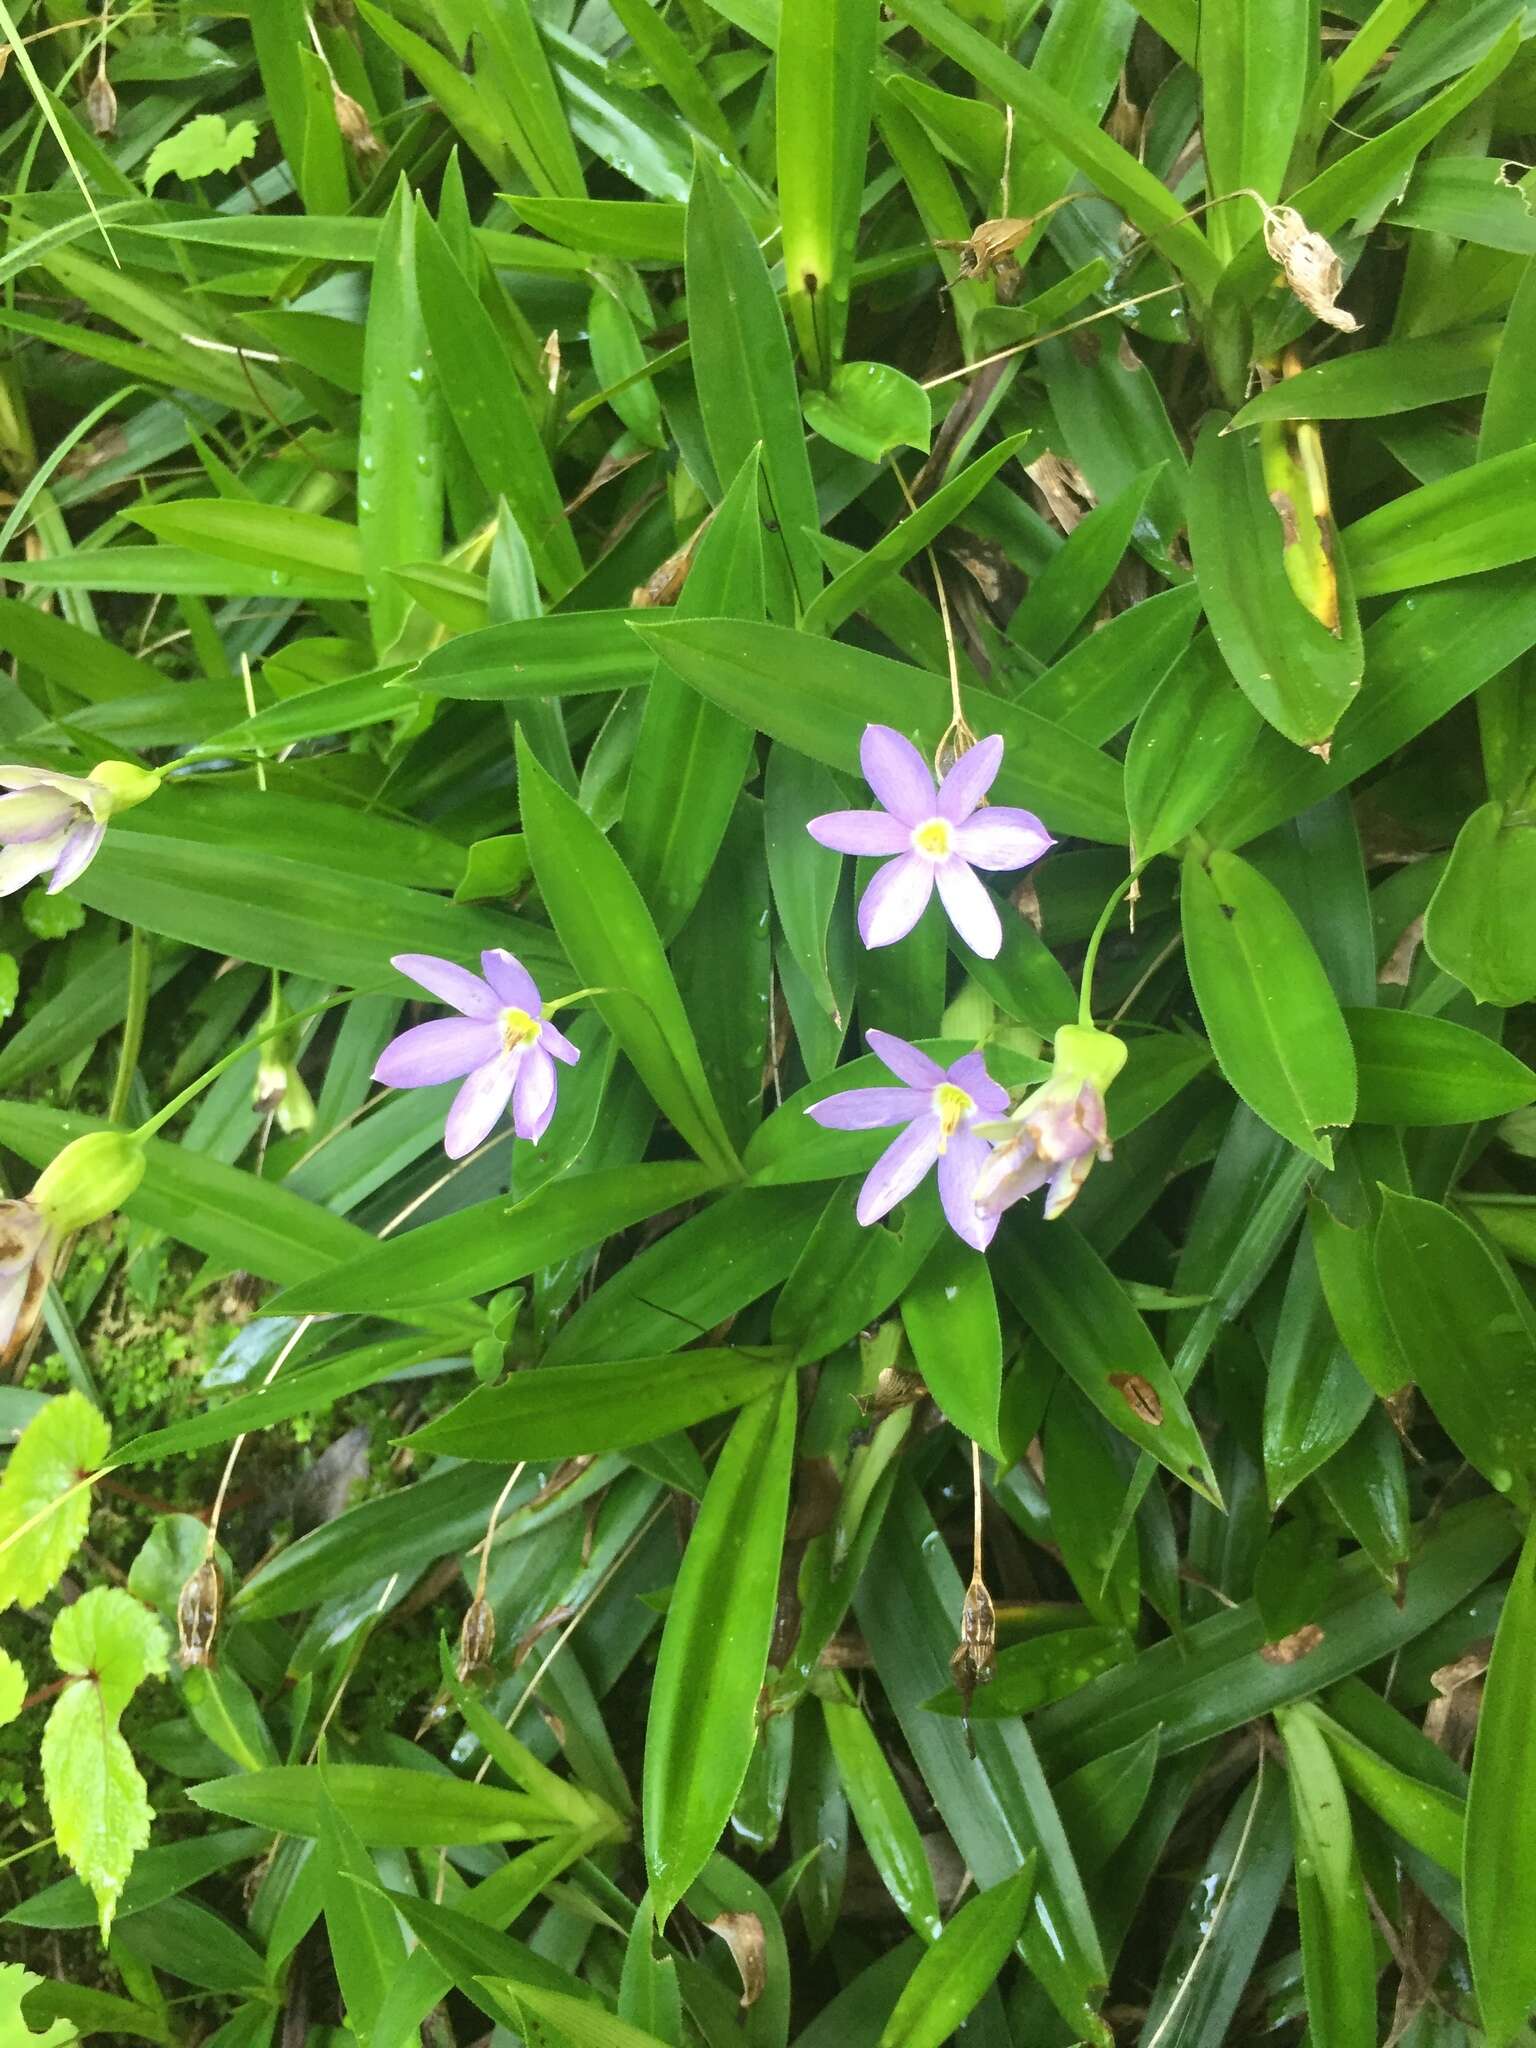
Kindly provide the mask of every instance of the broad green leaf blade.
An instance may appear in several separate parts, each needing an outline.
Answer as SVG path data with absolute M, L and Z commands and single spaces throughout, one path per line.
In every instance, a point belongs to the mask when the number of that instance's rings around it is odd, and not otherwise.
M 1348 1803 L 1328 1745 L 1304 1708 L 1281 1709 L 1275 1714 L 1289 1765 L 1292 1823 L 1296 1844 L 1296 1885 L 1308 2010 L 1312 2028 L 1334 2048 L 1374 2048 L 1377 2041 L 1375 1979 L 1372 1926 L 1354 1846 Z
M 896 448 L 906 446 L 927 454 L 932 434 L 932 406 L 923 386 L 890 364 L 875 361 L 842 363 L 836 368 L 825 390 L 806 390 L 801 401 L 806 423 L 832 445 L 871 462 L 879 462 Z
M 1316 26 L 1306 0 L 1231 0 L 1231 4 L 1201 11 L 1198 51 L 1204 136 L 1210 194 L 1222 198 L 1252 189 L 1271 204 L 1279 200 L 1301 117 L 1309 76 L 1316 63 Z M 1251 202 L 1213 207 L 1208 230 L 1214 248 L 1226 256 L 1257 231 L 1257 208 Z
M 1001 1277 L 1019 1312 L 1086 1396 L 1115 1428 L 1156 1458 L 1185 1483 L 1220 1507 L 1222 1498 L 1202 1442 L 1180 1390 L 1146 1324 L 1107 1265 L 1071 1224 L 1042 1225 L 1033 1219 L 1023 1227 L 1012 1228 Z
M 1502 804 L 1489 803 L 1472 812 L 1459 831 L 1450 861 L 1431 900 L 1424 924 L 1425 945 L 1435 963 L 1468 987 L 1479 1000 L 1508 1008 L 1536 998 L 1536 932 L 1527 910 L 1536 889 L 1536 829 L 1525 815 L 1510 815 Z
M 630 766 L 618 839 L 631 873 L 651 909 L 663 942 L 670 943 L 698 902 L 729 824 L 752 753 L 752 728 L 690 690 L 665 664 L 653 662 L 642 643 L 640 650 L 651 673 L 643 716 Z M 759 456 L 755 450 L 742 466 L 702 538 L 678 604 L 681 616 L 711 616 L 726 610 L 760 621 L 764 610 L 763 523 Z M 632 644 L 637 637 L 620 628 Z
M 1002 1374 L 1002 1339 L 991 1273 L 986 1260 L 948 1231 L 940 1239 L 901 1298 L 901 1315 L 918 1371 L 949 1421 L 995 1456 L 999 1455 L 998 1416 Z
M 537 1801 L 490 1784 L 467 1781 L 440 1770 L 361 1764 L 317 1766 L 279 1766 L 190 1786 L 187 1794 L 196 1805 L 279 1832 L 320 1838 L 324 1824 L 324 1797 L 327 1793 L 365 1846 L 428 1848 L 535 1838 L 555 1834 L 564 1826 Z
M 399 636 L 410 602 L 389 571 L 405 563 L 436 559 L 443 544 L 443 452 L 439 393 L 427 370 L 429 343 L 416 271 L 413 200 L 403 178 L 389 209 L 373 272 L 364 350 L 363 391 L 359 430 L 357 511 L 375 652 L 381 659 Z
M 619 856 L 594 823 L 552 779 L 519 740 L 519 784 L 528 849 L 544 903 L 574 969 L 593 993 L 594 1003 L 656 1103 L 703 1161 L 725 1177 L 740 1169 L 710 1091 L 687 1018 L 651 915 Z
M 407 1956 L 395 1913 L 378 1888 L 378 1873 L 357 1832 L 333 1801 L 325 1797 L 322 1783 L 319 1848 L 326 1929 L 348 2027 L 362 2041 L 370 2041 L 393 1979 L 404 1965 Z
M 1282 377 L 1248 400 L 1231 421 L 1233 433 L 1265 421 L 1377 418 L 1478 395 L 1489 387 L 1495 361 L 1500 357 L 1504 327 L 1496 324 L 1459 330 L 1450 334 L 1421 335 L 1312 364 L 1293 376 Z
M 1258 712 L 1236 686 L 1211 634 L 1202 634 L 1159 684 L 1137 718 L 1126 752 L 1125 792 L 1133 860 L 1143 862 L 1174 847 L 1204 817 L 1248 753 L 1260 728 Z
M 1486 1035 L 1446 1018 L 1401 1010 L 1346 1008 L 1345 1016 L 1356 1055 L 1359 1085 L 1356 1119 L 1362 1123 L 1415 1126 L 1469 1123 L 1506 1114 L 1536 1101 L 1536 1072 Z
M 281 1313 L 352 1312 L 379 1314 L 414 1311 L 434 1303 L 457 1302 L 510 1284 L 716 1186 L 719 1177 L 710 1169 L 686 1160 L 604 1168 L 551 1181 L 520 1202 L 500 1197 L 460 1210 L 336 1265 L 280 1295 Z
M 1256 436 L 1223 430 L 1221 419 L 1212 417 L 1200 432 L 1190 473 L 1189 530 L 1196 575 L 1211 630 L 1236 681 L 1265 720 L 1298 746 L 1309 747 L 1327 740 L 1361 684 L 1362 656 L 1357 632 L 1347 620 L 1342 639 L 1315 618 L 1292 590 L 1283 561 L 1285 526 L 1266 485 Z
M 1467 1803 L 1463 1882 L 1468 1947 L 1479 2008 L 1489 2044 L 1505 2044 L 1517 2038 L 1536 1999 L 1536 1946 L 1528 1918 L 1511 1910 L 1512 1901 L 1526 1897 L 1536 1850 L 1536 1773 L 1529 1735 L 1529 1710 L 1536 1668 L 1536 1530 L 1533 1523 L 1517 1561 L 1498 1624 L 1481 1707 Z
M 1031 1851 L 1022 1869 L 1012 1878 L 977 1895 L 957 1912 L 909 1980 L 880 2036 L 880 2048 L 940 2048 L 995 1982 L 1021 1934 L 1033 1894 L 1035 1852 Z
M 1324 1736 L 1345 1786 L 1405 1840 L 1454 1876 L 1462 1874 L 1465 1816 L 1465 1799 L 1412 1775 L 1325 1713 L 1310 1705 L 1293 1710 L 1308 1717 Z
M 71 1679 L 50 1712 L 41 1743 L 43 1785 L 58 1846 L 96 1898 L 103 1941 L 109 1937 L 117 1905 L 137 1851 L 147 1846 L 152 1815 L 144 1783 L 117 1725 L 123 1709 L 142 1680 L 166 1671 L 167 1646 L 160 1622 L 119 1587 L 95 1587 L 66 1609 L 54 1624 L 50 1642 L 55 1660 Z
M 1327 1164 L 1332 1156 L 1326 1129 L 1349 1124 L 1355 1115 L 1357 1087 L 1354 1053 L 1342 1013 L 1311 943 L 1285 900 L 1257 870 L 1237 856 L 1213 851 L 1204 859 L 1190 853 L 1183 864 L 1182 921 L 1190 976 L 1213 1049 L 1226 1079 L 1260 1117 L 1310 1156 Z
M 0 1477 L 0 1609 L 12 1605 L 33 1606 L 51 1592 L 84 1538 L 90 1519 L 91 1490 L 77 1482 L 103 1465 L 110 1443 L 110 1428 L 103 1416 L 82 1393 L 72 1390 L 49 1401 L 26 1426 Z
M 1441 1205 L 1386 1190 L 1376 1236 L 1377 1269 L 1387 1311 L 1414 1381 L 1457 1446 L 1497 1490 L 1527 1508 L 1536 1495 L 1536 1336 L 1509 1279 L 1471 1226 Z
M 520 1371 L 498 1386 L 479 1390 L 411 1437 L 415 1446 L 459 1457 L 508 1463 L 600 1453 L 639 1444 L 696 1424 L 776 1390 L 789 1364 L 788 1357 L 778 1352 L 703 1348 L 660 1357 Z
M 1536 481 L 1536 446 L 1528 444 L 1393 499 L 1351 524 L 1342 537 L 1357 595 L 1371 597 L 1529 560 L 1536 551 L 1536 539 L 1524 514 Z
M 855 240 L 861 211 L 880 14 L 879 0 L 782 0 L 779 23 L 776 125 L 779 200 L 788 301 L 804 362 L 815 380 L 824 383 L 839 361 L 847 323 Z
M 916 1932 L 932 1943 L 939 1939 L 942 1925 L 933 1876 L 913 1814 L 876 1736 L 861 1708 L 845 1700 L 823 1699 L 823 1718 L 841 1784 L 865 1845 L 889 1897 Z
M 760 1397 L 738 1417 L 715 1466 L 674 1587 L 659 1650 L 647 1725 L 643 1800 L 646 1863 L 658 1923 L 664 1922 L 708 1860 L 736 1802 L 756 1735 L 756 1706 L 766 1664 L 777 1596 L 796 1423 L 796 1382 L 787 1378 L 777 1392 Z
M 639 629 L 678 676 L 712 701 L 763 732 L 833 767 L 856 773 L 864 725 L 881 721 L 905 733 L 930 758 L 950 718 L 948 686 L 943 678 L 869 652 L 770 625 L 678 620 Z M 967 718 L 979 736 L 1001 733 L 1009 751 L 991 794 L 998 802 L 1035 809 L 1051 831 L 1123 845 L 1125 829 L 1118 763 L 1062 728 L 986 692 L 962 692 Z
M 770 614 L 788 617 L 808 605 L 821 585 L 820 561 L 813 538 L 819 523 L 788 338 L 764 259 L 732 193 L 702 150 L 696 156 L 687 217 L 687 286 L 695 310 L 692 338 L 693 367 L 706 437 L 720 479 L 734 478 L 755 449 L 760 449 L 763 475 L 783 551 L 773 550 L 768 585 Z

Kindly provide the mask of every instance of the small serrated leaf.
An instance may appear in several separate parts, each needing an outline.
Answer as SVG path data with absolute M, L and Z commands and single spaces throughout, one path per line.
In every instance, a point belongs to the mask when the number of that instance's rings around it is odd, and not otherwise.
M 98 1586 L 59 1615 L 50 1638 L 55 1659 L 77 1682 L 68 1684 L 51 1711 L 41 1745 L 44 1790 L 58 1847 L 96 1897 L 103 1941 L 108 1939 L 116 1907 L 137 1851 L 147 1845 L 153 1815 L 142 1778 L 117 1724 L 124 1706 L 146 1675 L 163 1675 L 167 1665 L 166 1639 L 159 1621 L 122 1589 Z
M 4 1726 L 17 1718 L 21 1711 L 27 1692 L 26 1675 L 21 1665 L 5 1651 L 0 1650 L 0 1726 Z
M 144 173 L 145 192 L 152 194 L 160 180 L 167 176 L 192 179 L 232 170 L 256 151 L 258 132 L 255 122 L 242 119 L 229 128 L 220 114 L 202 114 L 191 120 L 173 135 L 160 142 L 151 153 Z
M 73 1390 L 49 1402 L 27 1425 L 0 1480 L 0 1611 L 11 1604 L 34 1605 L 52 1589 L 84 1537 L 90 1513 L 90 1492 L 77 1483 L 101 1464 L 110 1443 L 109 1425 L 81 1393 Z

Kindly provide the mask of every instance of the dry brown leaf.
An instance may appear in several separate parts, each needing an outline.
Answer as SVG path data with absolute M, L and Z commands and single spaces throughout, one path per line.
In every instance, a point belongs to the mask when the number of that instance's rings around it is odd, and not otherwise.
M 1139 1374 L 1113 1373 L 1109 1376 L 1109 1384 L 1118 1390 L 1134 1413 L 1150 1426 L 1160 1427 L 1164 1418 L 1160 1399 L 1150 1383 Z
M 766 1987 L 766 1946 L 762 1921 L 756 1914 L 743 1912 L 727 1912 L 702 1923 L 723 1939 L 731 1950 L 742 1984 L 741 2007 L 748 2010 L 757 2002 Z
M 1316 317 L 1346 334 L 1359 331 L 1359 320 L 1335 303 L 1343 282 L 1342 264 L 1338 255 L 1326 238 L 1310 229 L 1302 216 L 1293 207 L 1265 207 L 1263 232 L 1267 251 L 1282 267 L 1287 284 L 1295 296 Z
M 1325 1638 L 1325 1631 L 1316 1624 L 1307 1624 L 1285 1637 L 1260 1647 L 1259 1654 L 1264 1661 L 1276 1665 L 1290 1665 L 1296 1663 L 1319 1647 Z

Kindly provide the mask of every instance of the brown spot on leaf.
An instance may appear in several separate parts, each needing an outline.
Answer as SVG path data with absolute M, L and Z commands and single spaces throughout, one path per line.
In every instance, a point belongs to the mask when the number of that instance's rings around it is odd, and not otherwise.
M 1138 1374 L 1110 1373 L 1109 1384 L 1121 1393 L 1127 1404 L 1140 1419 L 1152 1427 L 1160 1427 L 1164 1419 L 1163 1409 L 1156 1391 L 1147 1379 Z
M 1259 1654 L 1266 1663 L 1283 1666 L 1294 1664 L 1317 1649 L 1325 1639 L 1325 1631 L 1316 1624 L 1307 1624 L 1275 1642 L 1267 1643 L 1260 1647 Z
M 1299 528 L 1294 505 L 1289 494 L 1281 489 L 1270 493 L 1270 501 L 1281 521 L 1284 548 L 1294 547 L 1299 541 Z
M 731 1950 L 742 1984 L 741 2008 L 751 2008 L 766 1989 L 766 1947 L 762 1921 L 756 1914 L 727 1912 L 703 1923 L 726 1942 Z

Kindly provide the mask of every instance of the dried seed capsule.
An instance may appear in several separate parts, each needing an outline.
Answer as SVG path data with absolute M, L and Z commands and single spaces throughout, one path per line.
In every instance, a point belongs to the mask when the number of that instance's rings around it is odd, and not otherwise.
M 493 1610 L 483 1596 L 477 1596 L 466 1611 L 460 1633 L 456 1666 L 458 1678 L 461 1684 L 468 1684 L 483 1677 L 488 1671 L 494 1655 L 496 1631 Z
M 995 1637 L 996 1623 L 994 1605 L 989 1591 L 977 1573 L 968 1585 L 962 1607 L 960 1640 L 950 1660 L 952 1676 L 963 1701 L 966 1738 L 974 1756 L 969 1723 L 969 1711 L 973 1694 L 978 1687 L 990 1683 L 996 1671 Z
M 178 1598 L 177 1615 L 180 1660 L 184 1670 L 199 1666 L 211 1669 L 221 1603 L 221 1583 L 217 1565 L 211 1557 L 205 1559 L 186 1581 Z

